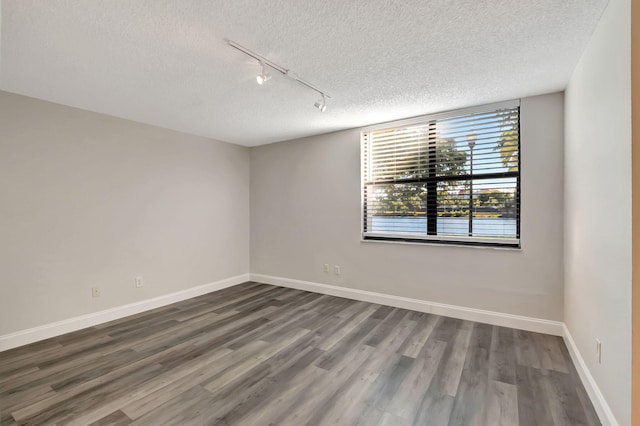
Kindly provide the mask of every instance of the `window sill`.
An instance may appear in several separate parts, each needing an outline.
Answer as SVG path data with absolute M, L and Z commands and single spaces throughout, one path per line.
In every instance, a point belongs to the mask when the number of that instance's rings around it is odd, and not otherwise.
M 450 242 L 438 242 L 426 240 L 418 242 L 398 240 L 382 239 L 365 239 L 361 238 L 360 243 L 366 243 L 397 244 L 419 246 L 458 248 L 487 249 L 491 250 L 510 251 L 521 252 L 523 247 L 492 245 L 469 244 Z

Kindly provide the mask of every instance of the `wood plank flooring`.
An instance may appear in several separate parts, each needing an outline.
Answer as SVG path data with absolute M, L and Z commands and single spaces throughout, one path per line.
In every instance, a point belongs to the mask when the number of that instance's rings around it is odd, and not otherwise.
M 0 425 L 325 425 L 593 425 L 600 424 L 561 338 L 255 283 L 245 284 L 23 347 L 0 353 Z

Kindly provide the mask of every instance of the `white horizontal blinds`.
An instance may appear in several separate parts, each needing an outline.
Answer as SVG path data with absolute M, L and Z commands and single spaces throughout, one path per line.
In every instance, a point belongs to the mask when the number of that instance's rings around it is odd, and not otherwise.
M 371 166 L 370 145 L 370 141 L 368 133 L 361 133 L 361 164 L 362 182 L 367 182 L 371 180 Z M 371 194 L 368 190 L 368 186 L 363 184 L 362 193 L 362 225 L 363 233 L 367 233 L 370 228 L 371 230 L 371 221 L 372 213 L 368 208 L 369 199 L 371 198 Z
M 383 126 L 376 126 L 362 133 L 363 207 L 363 234 L 365 238 L 439 239 L 514 244 L 519 243 L 519 105 L 515 102 L 465 111 L 440 114 Z
M 402 128 L 374 131 L 367 135 L 370 139 L 371 163 L 371 182 L 388 181 L 398 181 L 423 177 L 427 172 L 429 150 L 429 129 L 428 125 L 416 125 Z
M 436 136 L 437 140 L 438 164 L 442 170 L 441 175 L 456 174 L 502 173 L 506 170 L 517 171 L 518 165 L 519 143 L 519 108 L 516 107 L 466 116 L 441 120 L 437 122 L 437 129 Z M 461 165 L 462 157 L 466 157 L 466 161 Z

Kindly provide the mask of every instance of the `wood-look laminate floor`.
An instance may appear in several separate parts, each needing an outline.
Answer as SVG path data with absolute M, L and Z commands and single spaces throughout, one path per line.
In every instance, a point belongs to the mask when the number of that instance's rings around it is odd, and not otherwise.
M 0 353 L 0 424 L 57 425 L 209 425 L 330 424 L 349 425 L 585 425 L 600 424 L 561 338 L 255 283 L 245 284 L 9 351 Z

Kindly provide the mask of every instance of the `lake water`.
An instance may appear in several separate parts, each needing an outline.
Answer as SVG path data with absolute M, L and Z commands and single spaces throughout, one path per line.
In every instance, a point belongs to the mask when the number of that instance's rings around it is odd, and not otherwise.
M 376 232 L 409 232 L 427 234 L 427 218 L 423 216 L 418 217 L 408 216 L 373 216 L 372 228 L 371 231 Z M 516 233 L 516 220 L 508 218 L 473 218 L 473 234 L 476 236 L 514 236 Z M 464 235 L 468 234 L 468 217 L 439 217 L 437 225 L 437 234 L 445 234 Z

